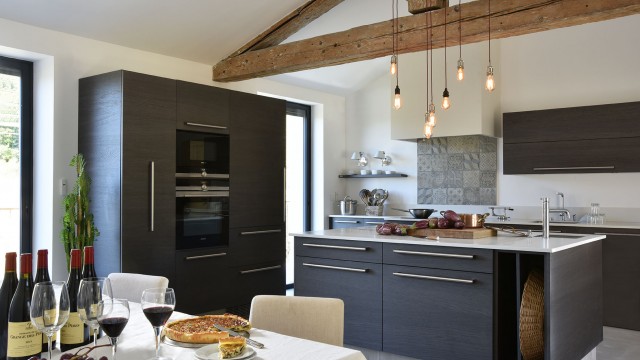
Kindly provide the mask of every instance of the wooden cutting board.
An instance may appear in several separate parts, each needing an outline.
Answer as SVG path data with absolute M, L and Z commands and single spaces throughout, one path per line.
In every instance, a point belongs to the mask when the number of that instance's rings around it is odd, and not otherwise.
M 482 228 L 468 228 L 466 229 L 408 229 L 408 235 L 412 236 L 425 237 L 433 237 L 438 236 L 444 238 L 454 238 L 471 239 L 475 239 L 493 236 L 497 234 L 497 230 Z

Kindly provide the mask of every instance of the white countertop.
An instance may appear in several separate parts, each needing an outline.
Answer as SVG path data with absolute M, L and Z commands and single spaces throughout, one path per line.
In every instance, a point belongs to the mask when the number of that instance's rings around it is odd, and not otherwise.
M 583 223 L 573 223 L 551 222 L 550 225 L 553 226 L 580 227 L 589 228 L 608 228 L 631 229 L 640 229 L 640 223 L 636 222 L 607 221 L 603 224 L 598 224 L 598 225 Z M 397 216 L 393 215 L 389 216 L 377 216 L 355 215 L 329 215 L 329 217 L 342 218 L 351 218 L 355 217 L 360 218 L 369 218 L 373 220 L 379 219 L 385 221 L 393 222 L 394 221 L 418 221 L 423 219 L 416 219 L 410 216 Z M 541 226 L 541 223 L 533 219 L 511 219 L 507 221 L 499 221 L 493 217 L 489 217 L 486 221 L 487 223 L 496 224 L 502 224 L 511 226 L 522 225 L 536 225 Z
M 523 237 L 506 233 L 500 233 L 496 236 L 477 239 L 440 238 L 436 240 L 432 240 L 408 236 L 384 235 L 376 234 L 374 227 L 359 227 L 312 231 L 301 233 L 291 233 L 292 236 L 345 240 L 366 241 L 423 245 L 473 248 L 499 250 L 535 252 L 540 253 L 552 253 L 557 252 L 604 239 L 607 236 L 601 235 L 567 234 L 552 234 L 551 239 L 543 240 L 540 233 L 534 232 L 534 237 Z

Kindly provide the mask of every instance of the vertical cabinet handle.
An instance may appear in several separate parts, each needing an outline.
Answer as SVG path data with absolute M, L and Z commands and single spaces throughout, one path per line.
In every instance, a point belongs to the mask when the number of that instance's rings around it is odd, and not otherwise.
M 150 231 L 152 232 L 154 231 L 155 205 L 155 163 L 154 161 L 150 161 Z
M 286 223 L 286 167 L 284 167 L 283 170 L 283 222 Z

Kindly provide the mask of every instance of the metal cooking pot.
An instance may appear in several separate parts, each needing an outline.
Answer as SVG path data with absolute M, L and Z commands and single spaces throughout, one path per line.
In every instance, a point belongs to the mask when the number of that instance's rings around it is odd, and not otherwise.
M 395 210 L 406 212 L 410 213 L 414 218 L 421 219 L 427 219 L 432 213 L 436 211 L 435 209 L 409 209 L 409 210 L 393 208 Z
M 356 213 L 357 205 L 357 201 L 355 200 L 351 200 L 350 196 L 345 196 L 344 200 L 340 201 L 340 209 L 341 215 L 355 215 Z
M 484 226 L 484 222 L 486 218 L 490 215 L 489 213 L 486 213 L 482 214 L 458 214 L 465 225 L 465 228 L 479 228 Z

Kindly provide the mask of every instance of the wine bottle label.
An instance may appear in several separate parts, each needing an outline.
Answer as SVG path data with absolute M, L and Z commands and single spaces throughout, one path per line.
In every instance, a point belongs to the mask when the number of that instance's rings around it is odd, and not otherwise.
M 68 319 L 66 324 L 63 327 L 60 332 L 60 340 L 62 344 L 76 344 L 84 342 L 84 324 L 80 318 L 78 312 L 71 312 Z
M 82 308 L 79 308 L 78 311 L 79 314 L 81 319 L 94 320 L 96 320 L 98 315 L 98 304 L 91 304 L 89 309 L 89 313 L 87 315 L 86 309 Z
M 8 336 L 7 357 L 22 357 L 40 354 L 42 345 L 41 340 L 41 333 L 33 325 L 30 321 L 26 322 L 9 322 L 8 327 Z

